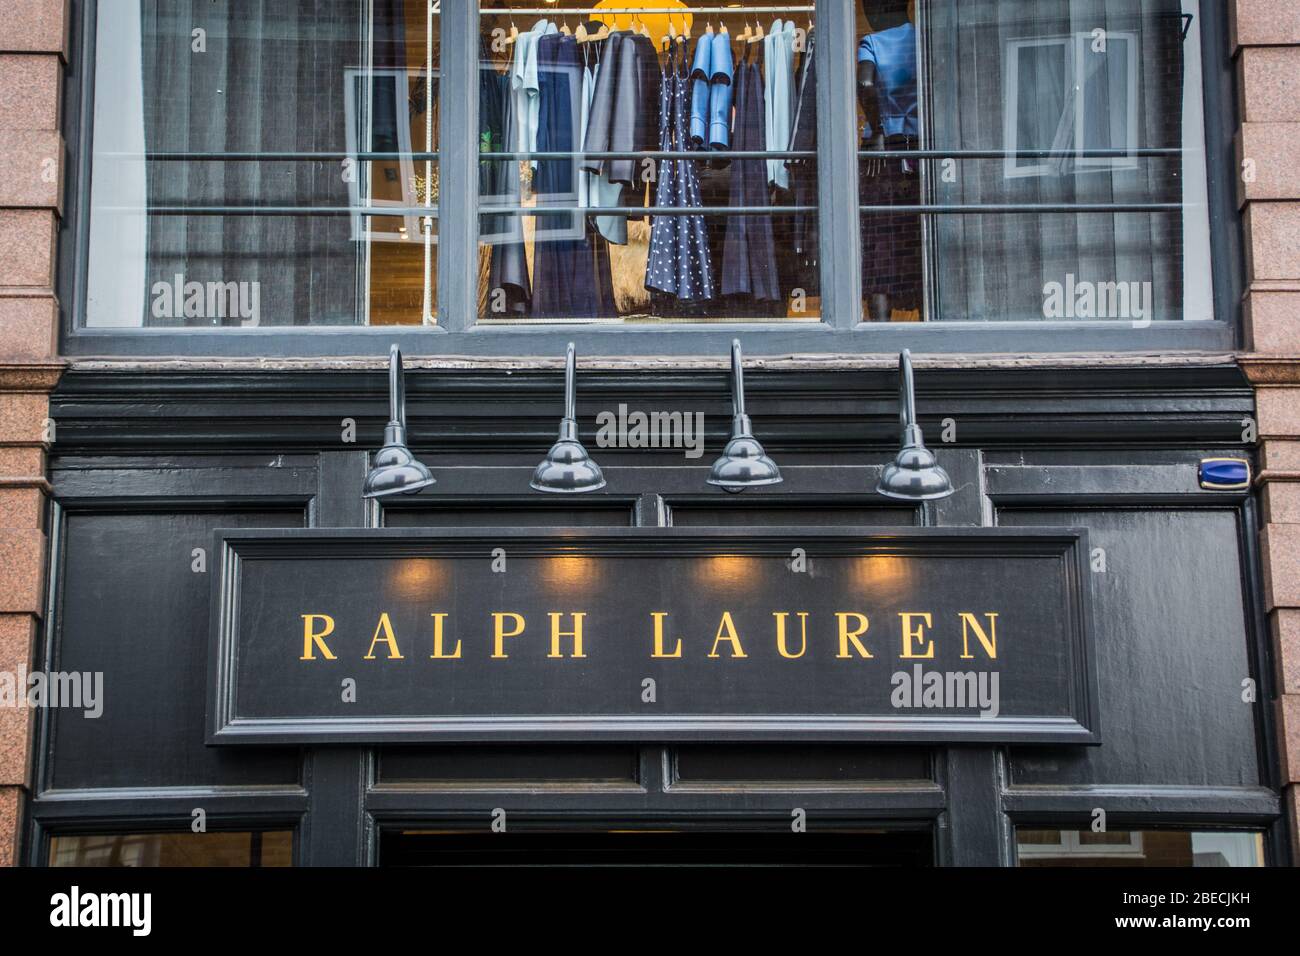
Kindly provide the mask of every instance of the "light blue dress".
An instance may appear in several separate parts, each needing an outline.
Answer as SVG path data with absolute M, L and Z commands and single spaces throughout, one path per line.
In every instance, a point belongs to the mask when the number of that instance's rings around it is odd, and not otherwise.
M 777 18 L 763 41 L 764 48 L 765 140 L 768 151 L 788 151 L 794 112 L 794 87 L 793 76 L 795 29 L 793 21 L 783 21 Z M 789 175 L 784 158 L 767 160 L 768 182 L 782 189 L 789 189 Z

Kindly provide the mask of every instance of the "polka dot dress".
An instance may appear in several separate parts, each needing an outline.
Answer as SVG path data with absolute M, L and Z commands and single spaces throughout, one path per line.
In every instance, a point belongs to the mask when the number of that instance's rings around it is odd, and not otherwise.
M 687 302 L 714 298 L 714 282 L 704 215 L 699 214 L 653 217 L 645 286 L 649 289 L 671 295 Z M 689 80 L 686 70 L 684 44 L 674 44 L 665 64 L 660 99 L 660 149 L 666 151 L 685 151 L 689 140 L 686 114 Z M 693 161 L 684 159 L 660 159 L 655 194 L 655 206 L 685 208 L 701 206 L 703 198 Z

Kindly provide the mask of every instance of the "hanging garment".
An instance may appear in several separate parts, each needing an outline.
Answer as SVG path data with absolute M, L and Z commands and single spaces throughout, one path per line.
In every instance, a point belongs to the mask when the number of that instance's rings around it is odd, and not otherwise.
M 730 34 L 720 32 L 715 34 L 706 33 L 697 40 L 690 77 L 690 141 L 693 146 L 722 150 L 728 149 L 731 119 L 733 59 L 730 43 Z
M 597 77 L 584 149 L 588 152 L 632 152 L 653 150 L 658 137 L 654 108 L 660 93 L 660 74 L 658 58 L 652 41 L 638 34 L 612 33 L 601 56 L 602 67 Z M 587 159 L 584 166 L 590 170 L 606 173 L 609 181 L 634 188 L 639 182 L 640 161 L 632 156 L 612 159 Z
M 807 35 L 806 48 L 801 58 L 796 106 L 789 150 L 797 152 L 817 152 L 816 86 L 816 44 L 815 31 L 810 30 Z M 817 213 L 794 213 L 792 230 L 793 250 L 793 270 L 797 278 L 796 285 L 803 287 L 811 297 L 820 295 L 819 222 Z M 794 206 L 818 206 L 817 160 L 811 159 L 788 159 L 786 163 Z
M 623 186 L 610 180 L 600 161 L 590 161 L 583 157 L 580 163 L 580 205 L 590 208 L 613 207 L 623 205 Z M 580 143 L 586 143 L 600 73 L 604 59 L 602 42 L 583 44 L 583 54 L 592 60 L 584 69 L 583 112 Z M 627 245 L 628 237 L 626 216 L 593 216 L 593 223 L 600 234 L 609 242 L 619 245 Z
M 795 35 L 793 22 L 777 19 L 763 41 L 764 51 L 765 135 L 766 149 L 772 151 L 784 151 L 788 149 L 794 111 L 793 61 Z M 771 184 L 783 189 L 789 189 L 788 172 L 783 159 L 769 159 L 767 163 L 768 179 Z
M 613 312 L 613 299 L 607 251 L 602 241 L 596 249 L 582 212 L 540 213 L 536 217 L 532 318 L 592 318 Z M 571 153 L 577 148 L 582 107 L 582 62 L 575 39 L 558 33 L 544 36 L 538 41 L 539 111 L 537 150 L 544 153 L 557 152 Z M 572 157 L 538 160 L 534 186 L 539 211 L 547 206 L 576 206 L 578 193 L 577 161 Z
M 923 259 L 921 220 L 917 213 L 865 213 L 861 214 L 863 293 L 865 297 L 879 294 L 888 296 L 891 309 L 914 310 L 920 307 Z M 861 204 L 874 206 L 915 205 L 920 203 L 920 178 L 915 164 L 903 159 L 893 158 L 880 161 L 880 169 L 870 176 L 864 169 L 860 176 Z M 886 148 L 890 150 L 909 150 L 917 148 L 917 141 L 909 137 L 899 136 L 886 138 Z
M 709 106 L 709 148 L 717 150 L 726 150 L 729 146 L 729 135 L 731 124 L 733 58 L 730 43 L 730 34 L 720 32 L 712 37 L 712 48 Z
M 779 284 L 771 215 L 727 216 L 726 234 L 722 258 L 721 293 L 747 295 L 756 300 L 780 300 L 782 296 Z M 734 147 L 738 151 L 762 151 L 765 137 L 764 126 L 765 110 L 763 83 L 758 65 L 746 62 L 736 68 L 733 86 L 735 91 Z M 729 202 L 731 206 L 768 206 L 768 190 L 765 159 L 736 159 L 731 165 L 731 186 Z
M 497 317 L 509 316 L 518 318 L 527 313 L 531 292 L 521 217 L 502 213 L 493 215 L 486 213 L 480 217 L 480 241 L 491 249 L 486 285 L 485 313 Z M 480 52 L 480 137 L 479 152 L 509 152 L 515 133 L 510 73 L 497 72 L 483 41 Z M 488 211 L 493 207 L 518 207 L 521 201 L 519 162 L 507 160 L 484 160 L 479 163 L 479 187 L 481 208 Z
M 714 298 L 714 283 L 705 221 L 703 214 L 653 216 L 650 251 L 647 262 L 645 285 L 649 289 L 670 295 L 681 301 L 697 301 Z M 659 149 L 663 151 L 684 151 L 688 140 L 687 107 L 689 79 L 686 69 L 684 50 L 680 55 L 674 45 L 665 62 L 661 85 Z M 663 159 L 659 164 L 655 206 L 683 208 L 702 206 L 700 186 L 693 162 L 685 159 Z
M 901 135 L 919 137 L 917 94 L 917 60 L 915 27 L 908 22 L 899 26 L 864 36 L 860 42 L 858 50 L 858 63 L 869 62 L 874 65 L 876 73 L 876 86 L 882 130 L 886 137 Z M 865 136 L 879 131 L 867 130 Z
M 516 139 L 512 146 L 512 151 L 525 152 L 534 152 L 538 150 L 537 142 L 540 102 L 537 51 L 538 43 L 542 36 L 558 33 L 558 26 L 542 18 L 529 31 L 519 35 L 515 43 L 511 74 Z M 536 169 L 536 160 L 530 164 Z
M 696 40 L 690 76 L 691 88 L 690 138 L 693 145 L 699 147 L 704 145 L 709 133 L 709 99 L 713 44 L 713 34 L 705 33 Z
M 592 100 L 583 148 L 587 152 L 638 152 L 655 150 L 658 138 L 656 105 L 659 99 L 661 80 L 658 59 L 651 40 L 636 34 L 616 32 L 603 41 L 598 69 L 595 74 Z M 641 177 L 642 160 L 629 156 L 617 158 L 584 157 L 581 168 L 600 177 L 595 205 L 604 206 L 644 204 L 645 184 Z M 627 234 L 627 216 L 602 216 L 597 218 L 598 229 L 612 242 L 625 243 Z

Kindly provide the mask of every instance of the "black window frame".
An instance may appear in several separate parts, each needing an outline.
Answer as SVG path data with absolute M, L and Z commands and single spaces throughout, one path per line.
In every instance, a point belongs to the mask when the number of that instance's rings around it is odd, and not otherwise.
M 1236 199 L 1233 141 L 1237 124 L 1235 80 L 1225 7 L 1214 0 L 1200 0 L 1207 171 L 1214 315 L 1211 321 L 1157 320 L 1144 329 L 1123 321 L 1036 321 L 880 323 L 862 322 L 858 208 L 844 196 L 857 196 L 856 2 L 818 0 L 818 116 L 822 313 L 818 323 L 516 326 L 478 324 L 477 139 L 464 133 L 477 128 L 479 0 L 443 0 L 441 8 L 441 72 L 465 81 L 442 83 L 437 326 L 207 328 L 203 329 L 94 329 L 85 327 L 97 0 L 71 0 L 71 47 L 64 96 L 66 199 L 59 239 L 57 290 L 61 307 L 61 352 L 68 356 L 273 358 L 383 355 L 394 341 L 410 354 L 473 356 L 555 356 L 572 340 L 584 356 L 723 354 L 737 337 L 750 355 L 883 353 L 905 348 L 932 353 L 1231 351 L 1241 346 L 1240 302 L 1244 281 L 1242 218 Z

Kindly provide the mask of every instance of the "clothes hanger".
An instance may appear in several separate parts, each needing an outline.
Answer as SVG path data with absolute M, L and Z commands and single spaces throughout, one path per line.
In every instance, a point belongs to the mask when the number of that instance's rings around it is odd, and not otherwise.
M 744 30 L 737 36 L 737 42 L 745 43 L 752 34 L 752 29 L 746 20 Z
M 516 42 L 519 35 L 519 31 L 512 16 L 511 18 L 509 35 L 504 41 L 507 46 Z
M 749 39 L 749 43 L 752 44 L 762 41 L 765 37 L 765 33 L 760 21 L 756 21 L 755 26 L 755 34 Z

